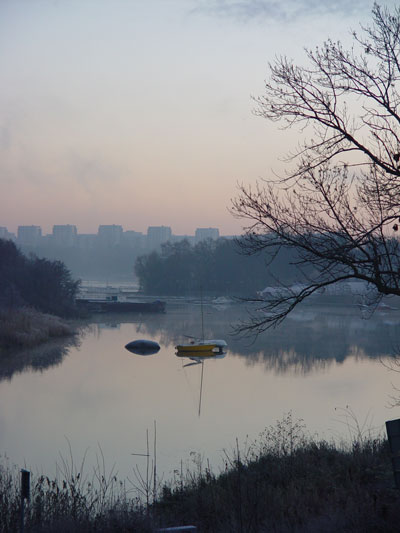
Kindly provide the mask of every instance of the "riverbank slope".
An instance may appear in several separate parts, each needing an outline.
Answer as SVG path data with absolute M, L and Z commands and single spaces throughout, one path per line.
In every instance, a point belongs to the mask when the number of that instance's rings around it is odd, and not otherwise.
M 30 503 L 26 505 L 25 521 L 26 531 L 45 533 L 50 531 L 103 532 L 131 531 L 149 533 L 168 527 L 194 525 L 198 532 L 230 533 L 259 533 L 272 531 L 282 533 L 335 533 L 339 531 L 357 533 L 393 533 L 398 531 L 399 490 L 395 488 L 387 438 L 358 435 L 349 443 L 333 443 L 307 436 L 302 421 L 293 420 L 290 413 L 275 425 L 265 429 L 257 442 L 225 454 L 225 464 L 217 475 L 199 456 L 191 470 L 176 470 L 173 481 L 163 482 L 157 479 L 152 468 L 142 477 L 139 470 L 129 481 L 120 481 L 101 464 L 89 480 L 83 469 L 77 470 L 73 459 L 64 461 L 60 479 L 51 480 L 45 476 L 33 476 Z M 0 460 L 0 531 L 18 531 L 20 523 L 19 510 L 19 469 Z
M 6 350 L 14 348 L 27 348 L 35 346 L 54 338 L 65 337 L 76 334 L 76 328 L 71 324 L 57 316 L 52 315 L 40 312 L 30 307 L 15 308 L 17 309 L 0 310 L 0 350 Z

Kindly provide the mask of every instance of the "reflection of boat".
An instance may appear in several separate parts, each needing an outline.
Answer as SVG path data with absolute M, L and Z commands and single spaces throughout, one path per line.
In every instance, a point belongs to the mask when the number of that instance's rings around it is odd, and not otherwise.
M 201 355 L 194 355 L 193 352 L 186 352 L 183 351 L 175 353 L 177 357 L 187 358 L 194 362 L 183 365 L 186 367 L 194 364 L 198 364 L 210 358 L 215 359 L 221 359 L 226 356 L 226 352 L 217 353 L 213 351 L 206 352 L 202 352 Z
M 199 400 L 198 415 L 200 418 L 201 410 L 201 406 L 203 386 L 204 366 L 204 362 L 211 359 L 220 359 L 225 357 L 226 352 L 217 353 L 213 351 L 203 352 L 199 355 L 194 356 L 192 352 L 185 352 L 181 351 L 176 353 L 176 356 L 190 359 L 191 362 L 184 364 L 183 368 L 196 365 L 201 364 L 201 374 L 200 389 Z

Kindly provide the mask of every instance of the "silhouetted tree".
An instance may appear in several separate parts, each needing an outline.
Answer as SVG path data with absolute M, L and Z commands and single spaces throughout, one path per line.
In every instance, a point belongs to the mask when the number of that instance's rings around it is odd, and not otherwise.
M 395 7 L 392 13 L 374 3 L 371 26 L 361 28 L 361 34 L 353 32 L 353 46 L 347 51 L 339 42 L 327 41 L 322 47 L 306 51 L 308 66 L 297 66 L 285 57 L 276 60 L 270 67 L 270 77 L 265 86 L 265 94 L 257 99 L 257 113 L 264 118 L 279 122 L 288 128 L 299 125 L 301 133 L 309 133 L 298 149 L 289 159 L 294 165 L 283 178 L 260 183 L 254 188 L 242 186 L 238 197 L 233 204 L 233 214 L 249 221 L 242 244 L 244 252 L 250 254 L 269 251 L 275 254 L 277 249 L 295 250 L 297 255 L 296 266 L 302 273 L 305 265 L 312 265 L 313 276 L 308 276 L 306 284 L 295 289 L 285 288 L 267 301 L 258 298 L 267 314 L 253 319 L 244 329 L 259 332 L 282 321 L 295 306 L 321 289 L 344 280 L 362 280 L 376 292 L 375 304 L 383 295 L 400 295 L 400 258 L 397 234 L 400 223 L 400 91 L 400 8 Z
M 0 239 L 0 306 L 5 307 L 16 307 L 27 305 L 34 307 L 41 311 L 62 316 L 72 315 L 75 311 L 75 298 L 80 282 L 72 279 L 70 272 L 61 261 L 52 261 L 34 256 L 27 257 L 21 253 L 12 241 Z
M 44 312 L 64 316 L 73 315 L 75 303 L 75 298 L 79 285 L 79 281 L 73 280 L 69 271 L 61 261 L 52 261 L 32 256 L 29 261 L 26 275 L 20 283 L 23 296 L 29 303 Z
M 20 252 L 11 240 L 0 239 L 0 307 L 15 307 L 23 304 L 23 300 L 18 285 L 18 280 L 22 279 L 26 270 L 26 259 Z

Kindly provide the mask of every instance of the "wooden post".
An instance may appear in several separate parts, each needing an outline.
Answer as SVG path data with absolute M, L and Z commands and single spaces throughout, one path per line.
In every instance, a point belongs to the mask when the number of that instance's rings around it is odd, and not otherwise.
M 386 427 L 388 438 L 391 455 L 394 478 L 396 488 L 400 489 L 400 419 L 396 419 L 394 420 L 386 421 Z
M 30 500 L 30 472 L 22 468 L 21 473 L 21 496 L 20 519 L 20 529 L 21 533 L 25 532 L 24 531 L 24 517 L 25 499 Z

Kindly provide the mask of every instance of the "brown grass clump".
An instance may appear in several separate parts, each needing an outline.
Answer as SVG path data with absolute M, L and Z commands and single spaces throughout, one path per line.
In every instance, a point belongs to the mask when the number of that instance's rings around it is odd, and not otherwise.
M 195 471 L 180 474 L 174 482 L 164 485 L 161 498 L 153 506 L 153 512 L 163 527 L 179 524 L 194 524 L 200 532 L 264 533 L 334 533 L 338 531 L 352 533 L 393 533 L 399 531 L 398 519 L 399 493 L 394 487 L 390 457 L 386 438 L 357 435 L 347 445 L 317 440 L 306 435 L 303 424 L 289 414 L 274 427 L 267 427 L 258 441 L 242 452 L 238 447 L 226 457 L 225 470 L 216 476 L 207 465 L 202 465 L 200 459 Z
M 74 461 L 70 447 L 70 456 L 59 465 L 58 478 L 53 480 L 43 475 L 32 475 L 30 502 L 26 502 L 25 517 L 25 531 L 37 533 L 64 532 L 88 533 L 123 532 L 147 533 L 174 526 L 195 525 L 199 533 L 349 533 L 397 533 L 399 529 L 399 490 L 394 488 L 392 467 L 386 438 L 357 434 L 345 444 L 317 440 L 305 433 L 302 421 L 294 420 L 290 413 L 274 426 L 267 427 L 256 441 L 241 451 L 237 442 L 234 450 L 225 454 L 225 463 L 220 474 L 213 474 L 209 464 L 204 465 L 200 455 L 192 454 L 193 465 L 185 472 L 182 466 L 172 481 L 155 487 L 154 470 L 142 476 L 138 470 L 139 487 L 129 480 L 119 481 L 112 470 L 106 469 L 101 448 L 92 475 L 84 470 L 85 455 L 81 463 Z M 20 531 L 19 508 L 19 470 L 0 457 L 0 531 L 15 532 Z
M 55 316 L 39 312 L 32 308 L 26 307 L 16 309 L 6 310 L 0 310 L 0 346 L 4 348 L 18 347 L 18 348 L 35 346 L 46 341 L 51 338 L 73 335 L 75 332 L 74 328 L 60 318 Z
M 61 461 L 59 477 L 52 479 L 44 475 L 31 474 L 30 498 L 24 502 L 24 531 L 38 533 L 85 533 L 96 532 L 101 533 L 124 532 L 149 533 L 153 531 L 143 507 L 137 499 L 130 497 L 124 483 L 118 480 L 112 472 L 107 472 L 99 464 L 90 475 L 84 469 L 84 458 L 78 470 L 74 465 L 72 457 L 70 461 Z M 7 457 L 0 455 L 0 532 L 15 533 L 21 532 L 20 471 L 15 465 L 11 465 Z

